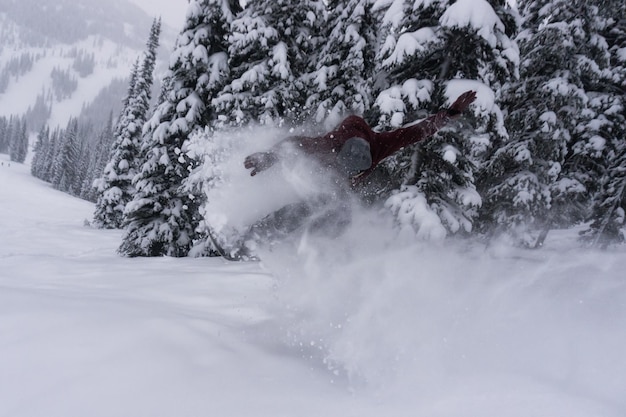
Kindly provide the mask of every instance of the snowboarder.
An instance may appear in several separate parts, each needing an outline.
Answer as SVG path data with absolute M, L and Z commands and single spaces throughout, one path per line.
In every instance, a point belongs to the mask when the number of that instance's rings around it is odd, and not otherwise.
M 307 137 L 297 136 L 287 138 L 265 152 L 257 152 L 246 157 L 244 161 L 244 167 L 251 170 L 250 175 L 254 176 L 272 166 L 280 159 L 281 151 L 289 144 L 316 158 L 321 162 L 335 168 L 340 172 L 347 173 L 352 180 L 362 179 L 371 173 L 382 160 L 404 147 L 425 139 L 434 134 L 450 120 L 459 117 L 476 98 L 476 93 L 472 91 L 467 91 L 457 98 L 450 108 L 442 110 L 417 124 L 387 132 L 374 132 L 363 118 L 353 115 L 348 117 L 334 130 L 321 137 Z M 354 185 L 359 181 L 353 181 Z
M 323 166 L 328 168 L 327 172 L 335 177 L 336 189 L 306 201 L 289 205 L 284 207 L 252 225 L 244 237 L 244 243 L 250 240 L 259 241 L 271 241 L 291 233 L 309 221 L 309 229 L 322 231 L 326 235 L 340 232 L 350 221 L 349 199 L 350 195 L 349 190 L 358 186 L 377 167 L 380 162 L 394 153 L 407 146 L 430 137 L 451 120 L 460 116 L 476 98 L 476 92 L 468 91 L 460 95 L 448 109 L 444 109 L 416 124 L 386 132 L 375 132 L 363 118 L 355 115 L 349 116 L 334 130 L 320 137 L 309 137 L 297 136 L 286 138 L 265 152 L 258 152 L 245 157 L 244 167 L 251 170 L 249 175 L 254 176 L 266 170 L 283 158 L 292 156 L 294 151 L 303 153 L 312 157 Z

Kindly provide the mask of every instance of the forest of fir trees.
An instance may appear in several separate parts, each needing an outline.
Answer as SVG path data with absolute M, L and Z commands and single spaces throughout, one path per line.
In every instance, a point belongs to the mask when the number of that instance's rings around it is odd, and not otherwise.
M 28 134 L 27 123 L 24 117 L 12 116 L 8 118 L 4 117 L 0 117 L 0 153 L 4 153 L 9 155 L 11 161 L 22 163 L 25 161 L 28 151 Z
M 121 147 L 120 139 L 122 135 L 128 133 L 129 115 L 124 113 L 128 111 L 128 103 L 145 100 L 144 106 L 147 111 L 151 93 L 149 89 L 152 85 L 152 75 L 160 31 L 161 21 L 155 21 L 151 30 L 147 51 L 144 54 L 144 60 L 151 60 L 152 64 L 143 70 L 151 75 L 143 87 L 148 89 L 144 96 L 131 90 L 124 100 L 122 113 L 115 121 L 111 113 L 104 126 L 94 125 L 90 117 L 71 119 L 65 128 L 57 128 L 52 130 L 48 127 L 43 127 L 38 134 L 34 147 L 34 156 L 30 166 L 33 175 L 52 184 L 57 189 L 98 204 L 102 198 L 107 185 L 108 176 L 112 162 Z M 93 57 L 85 52 L 76 55 L 83 58 L 81 62 L 86 62 L 85 66 L 89 67 Z M 110 226 L 103 222 L 98 223 L 98 216 L 93 224 L 99 227 L 121 227 L 120 223 Z M 144 121 L 142 118 L 136 122 L 136 130 L 140 132 Z M 131 149 L 130 153 L 136 157 L 136 149 Z M 131 79 L 131 85 L 135 84 L 134 75 Z M 27 115 L 28 120 L 33 120 L 32 115 Z
M 373 174 L 366 203 L 383 208 L 395 217 L 398 228 L 423 235 L 474 238 L 487 241 L 504 236 L 523 247 L 540 247 L 551 229 L 579 227 L 583 241 L 598 247 L 623 242 L 626 201 L 626 118 L 624 109 L 626 77 L 626 27 L 622 0 L 518 0 L 515 9 L 504 0 L 254 0 L 242 7 L 237 0 L 191 0 L 183 29 L 178 36 L 155 108 L 148 108 L 153 65 L 151 55 L 159 34 L 155 23 L 145 55 L 134 66 L 123 111 L 99 145 L 111 146 L 107 161 L 97 173 L 95 226 L 126 229 L 119 252 L 126 256 L 181 256 L 216 253 L 207 237 L 205 189 L 220 180 L 210 164 L 221 157 L 211 144 L 224 132 L 254 126 L 287 127 L 316 126 L 309 136 L 332 128 L 348 114 L 360 114 L 377 130 L 394 129 L 447 107 L 466 87 L 477 91 L 479 98 L 466 115 L 428 140 L 409 147 L 385 161 Z M 53 148 L 61 167 L 63 158 L 84 153 L 79 125 L 74 120 L 63 133 L 41 131 L 41 148 Z M 48 174 L 78 195 L 78 174 L 61 175 L 48 165 Z M 425 221 L 418 215 L 405 215 L 419 206 L 439 219 L 436 230 L 424 234 Z M 72 150 L 58 150 L 66 141 L 73 142 Z
M 32 174 L 37 177 L 52 184 L 56 189 L 90 201 L 96 202 L 97 192 L 92 185 L 95 179 L 100 176 L 104 165 L 108 159 L 112 141 L 112 116 L 104 128 L 97 127 L 89 122 L 72 119 L 65 129 L 56 128 L 52 131 L 47 127 L 43 127 L 38 133 L 33 149 L 33 157 L 30 162 Z M 29 109 L 26 115 L 22 116 L 0 117 L 0 153 L 8 154 L 12 162 L 24 163 L 28 155 L 30 124 L 37 119 L 32 116 L 34 110 Z M 50 112 L 48 107 L 44 112 Z
M 98 196 L 97 190 L 93 185 L 95 180 L 101 176 L 104 166 L 108 160 L 113 137 L 112 126 L 112 116 L 109 116 L 109 123 L 102 128 L 98 128 L 87 122 L 82 122 L 75 118 L 71 119 L 65 128 L 57 128 L 53 130 L 47 127 L 42 128 L 37 137 L 34 148 L 34 154 L 31 164 L 31 172 L 34 176 L 52 184 L 54 188 L 89 201 L 95 202 Z

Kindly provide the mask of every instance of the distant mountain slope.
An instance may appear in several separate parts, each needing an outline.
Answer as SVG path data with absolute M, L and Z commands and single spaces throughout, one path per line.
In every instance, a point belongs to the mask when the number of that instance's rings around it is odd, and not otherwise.
M 74 43 L 93 35 L 98 35 L 109 39 L 114 42 L 137 48 L 142 46 L 143 33 L 148 33 L 151 22 L 151 18 L 135 5 L 125 0 L 56 0 L 52 2 L 42 2 L 42 0 L 0 0 L 0 13 L 4 13 L 23 30 L 21 40 L 32 46 L 43 46 L 52 40 L 68 44 Z
M 126 0 L 59 0 L 52 2 L 37 0 L 0 0 L 0 116 L 27 115 L 31 131 L 37 131 L 45 122 L 53 126 L 65 124 L 70 117 L 77 116 L 98 97 L 98 104 L 106 107 L 97 112 L 89 111 L 89 115 L 99 117 L 96 123 L 103 121 L 111 111 L 117 113 L 122 96 L 119 86 L 128 76 L 133 63 L 143 51 L 153 19 L 135 5 Z M 157 73 L 163 72 L 167 65 L 168 52 L 171 48 L 175 33 L 173 29 L 165 27 L 163 32 Z

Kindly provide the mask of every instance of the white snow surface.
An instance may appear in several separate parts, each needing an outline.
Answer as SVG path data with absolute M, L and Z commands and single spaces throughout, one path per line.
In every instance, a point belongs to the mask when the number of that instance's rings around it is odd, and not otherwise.
M 0 95 L 0 115 L 8 116 L 16 114 L 23 114 L 36 103 L 37 96 L 50 90 L 51 81 L 50 74 L 53 69 L 68 70 L 71 76 L 77 80 L 77 87 L 70 97 L 59 100 L 54 100 L 48 124 L 53 127 L 65 126 L 70 118 L 79 114 L 84 106 L 88 104 L 101 90 L 103 85 L 108 85 L 113 79 L 123 79 L 128 77 L 132 63 L 138 53 L 129 49 L 121 48 L 110 41 L 98 39 L 91 36 L 86 39 L 70 46 L 60 47 L 50 50 L 35 48 L 27 49 L 34 55 L 48 53 L 34 63 L 32 70 L 23 75 L 15 82 L 10 83 L 6 92 Z M 94 52 L 96 64 L 93 73 L 85 77 L 80 77 L 72 67 L 73 60 L 70 51 L 77 48 Z M 9 50 L 0 55 L 0 62 L 7 61 L 16 51 Z
M 447 99 L 447 104 L 450 105 L 463 93 L 469 91 L 476 91 L 476 99 L 472 107 L 476 109 L 477 114 L 494 112 L 495 104 L 495 94 L 491 88 L 480 81 L 463 79 L 454 79 L 447 82 L 445 94 Z
M 445 27 L 464 27 L 468 26 L 477 30 L 479 35 L 485 39 L 491 47 L 495 47 L 498 39 L 495 33 L 496 29 L 501 32 L 504 32 L 504 26 L 490 4 L 484 0 L 458 0 L 449 7 L 440 18 L 441 25 Z
M 219 258 L 122 258 L 115 254 L 122 233 L 92 229 L 82 223 L 92 215 L 93 205 L 58 192 L 28 174 L 28 166 L 8 162 L 6 154 L 0 159 L 0 416 L 360 416 L 620 417 L 626 415 L 626 280 L 626 253 L 623 247 L 602 253 L 580 248 L 572 232 L 551 233 L 543 250 L 531 252 L 510 248 L 504 243 L 478 247 L 451 243 L 423 244 L 402 242 L 368 216 L 356 214 L 351 229 L 335 241 L 321 242 L 303 238 L 293 247 L 278 248 L 263 256 L 263 262 L 229 263 Z

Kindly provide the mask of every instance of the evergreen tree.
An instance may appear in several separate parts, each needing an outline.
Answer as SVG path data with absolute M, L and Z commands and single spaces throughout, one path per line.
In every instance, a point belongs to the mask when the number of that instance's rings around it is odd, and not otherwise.
M 507 126 L 511 136 L 494 153 L 483 173 L 485 202 L 483 213 L 484 224 L 490 226 L 492 232 L 504 231 L 514 234 L 520 243 L 533 246 L 541 246 L 550 228 L 557 226 L 569 226 L 584 219 L 589 209 L 603 170 L 600 160 L 605 149 L 606 137 L 598 130 L 605 123 L 597 105 L 604 101 L 598 93 L 598 83 L 608 63 L 608 53 L 598 30 L 602 26 L 597 7 L 593 2 L 554 0 L 548 2 L 531 0 L 520 3 L 525 22 L 525 30 L 518 36 L 522 59 L 519 82 L 510 84 L 506 89 L 507 103 L 510 110 Z M 538 237 L 533 232 L 541 230 Z
M 42 179 L 45 181 L 52 183 L 53 179 L 55 175 L 55 163 L 56 157 L 60 150 L 61 146 L 61 138 L 62 136 L 60 128 L 56 128 L 51 134 L 50 139 L 48 150 L 47 150 L 43 164 Z
M 6 127 L 4 132 L 6 151 L 10 156 L 12 151 L 11 149 L 13 145 L 15 126 L 15 116 L 11 115 L 6 122 Z
M 626 238 L 624 229 L 626 214 L 626 80 L 626 19 L 619 17 L 623 7 L 622 1 L 610 0 L 597 3 L 602 19 L 600 33 L 606 41 L 606 45 L 610 55 L 610 65 L 602 74 L 598 81 L 597 95 L 594 101 L 599 111 L 601 138 L 606 138 L 605 162 L 606 172 L 602 180 L 599 194 L 595 200 L 592 213 L 590 226 L 582 236 L 596 246 L 604 247 L 612 243 L 623 242 Z
M 32 107 L 29 107 L 25 115 L 27 121 L 29 126 L 33 126 L 38 128 L 44 126 L 49 118 L 51 114 L 52 110 L 52 106 L 45 90 L 37 96 L 35 103 Z
M 16 117 L 12 119 L 14 124 L 11 129 L 11 136 L 9 153 L 10 155 L 11 161 L 22 163 L 25 161 L 28 150 L 28 132 L 26 122 L 26 120 L 21 118 Z
M 183 190 L 182 186 L 195 162 L 186 154 L 189 135 L 195 130 L 216 120 L 217 116 L 209 105 L 211 99 L 224 85 L 228 76 L 227 37 L 230 23 L 239 9 L 238 2 L 225 0 L 195 0 L 190 3 L 184 27 L 177 40 L 166 81 L 169 91 L 162 91 L 162 101 L 145 127 L 142 149 L 143 164 L 133 183 L 136 189 L 134 199 L 127 205 L 125 218 L 126 232 L 118 252 L 127 256 L 186 256 L 191 246 L 198 223 L 198 199 Z
M 83 183 L 88 175 L 89 163 L 93 150 L 92 150 L 88 139 L 93 133 L 93 126 L 89 125 L 89 130 L 81 130 L 79 127 L 78 138 L 78 152 L 77 171 L 72 183 L 72 194 L 78 197 L 82 198 Z
M 19 145 L 20 128 L 19 123 L 19 119 L 12 115 L 9 121 L 8 137 L 9 145 L 9 154 L 11 161 L 16 161 Z
M 578 96 L 584 103 L 581 113 L 575 118 L 577 125 L 570 141 L 560 177 L 553 191 L 553 212 L 559 215 L 552 223 L 557 226 L 570 226 L 583 221 L 590 215 L 592 205 L 597 195 L 602 178 L 606 173 L 606 163 L 604 159 L 607 149 L 606 145 L 609 139 L 603 131 L 607 123 L 604 112 L 609 100 L 600 84 L 609 63 L 609 55 L 606 42 L 601 33 L 604 24 L 598 6 L 603 0 L 590 1 L 576 0 L 561 4 L 559 9 L 567 12 L 566 20 L 572 28 L 572 39 L 577 49 L 570 71 L 562 77 L 578 88 Z
M 44 171 L 44 163 L 46 155 L 49 150 L 50 144 L 50 132 L 49 127 L 44 126 L 40 131 L 37 137 L 34 149 L 34 154 L 33 159 L 31 165 L 31 174 L 38 178 L 43 179 Z
M 378 23 L 373 14 L 370 0 L 350 0 L 346 1 L 337 1 L 332 4 L 329 20 L 326 25 L 327 31 L 322 49 L 317 61 L 318 67 L 311 77 L 309 91 L 314 92 L 307 101 L 306 108 L 312 108 L 316 122 L 325 122 L 327 128 L 335 126 L 348 114 L 356 114 L 363 115 L 371 106 L 372 87 L 375 71 L 374 65 L 377 42 Z
M 508 108 L 507 127 L 511 138 L 495 150 L 483 172 L 484 199 L 483 222 L 492 234 L 504 231 L 514 235 L 520 243 L 531 246 L 535 244 L 532 232 L 543 228 L 551 210 L 552 190 L 556 185 L 564 163 L 569 141 L 574 134 L 584 105 L 580 89 L 566 78 L 575 62 L 578 45 L 572 40 L 572 27 L 558 19 L 562 17 L 554 13 L 560 9 L 555 1 L 547 5 L 542 1 L 523 3 L 524 29 L 517 38 L 521 56 L 520 79 L 507 85 L 505 94 Z
M 0 117 L 0 153 L 8 153 L 9 148 L 8 131 L 8 120 L 4 117 Z
M 323 17 L 323 3 L 318 0 L 310 0 L 295 2 L 288 0 L 259 0 L 248 4 L 245 10 L 232 23 L 232 32 L 229 38 L 229 62 L 232 80 L 213 103 L 219 113 L 226 117 L 225 125 L 241 126 L 253 121 L 268 125 L 281 125 L 299 120 L 307 97 L 301 77 L 310 69 L 311 57 L 315 56 L 316 38 L 314 31 L 316 19 Z
M 146 51 L 144 56 L 138 79 L 136 81 L 135 92 L 130 98 L 129 107 L 133 109 L 137 112 L 138 116 L 136 116 L 137 124 L 142 128 L 149 111 L 152 94 L 152 87 L 154 80 L 154 72 L 158 51 L 162 24 L 160 19 L 153 21 L 146 47 Z
M 53 163 L 54 176 L 52 179 L 52 185 L 57 189 L 74 195 L 76 191 L 72 188 L 77 174 L 77 169 L 79 153 L 78 132 L 78 123 L 77 119 L 71 119 L 64 133 L 60 139 L 59 147 Z
M 433 223 L 426 218 L 436 215 L 441 223 L 433 225 L 432 236 L 442 236 L 449 233 L 469 233 L 472 229 L 482 200 L 476 190 L 477 184 L 476 174 L 490 149 L 496 149 L 507 136 L 504 120 L 497 93 L 506 80 L 516 75 L 518 52 L 516 44 L 511 38 L 517 30 L 516 13 L 502 1 L 490 0 L 459 0 L 454 2 L 446 0 L 406 0 L 402 9 L 393 1 L 394 13 L 387 10 L 384 14 L 383 27 L 390 27 L 378 55 L 380 76 L 377 80 L 377 97 L 369 117 L 381 129 L 398 127 L 446 107 L 463 91 L 471 89 L 478 91 L 478 99 L 473 114 L 466 114 L 460 121 L 452 123 L 426 142 L 409 147 L 387 161 L 381 172 L 387 176 L 386 183 L 396 190 L 386 205 L 397 215 L 400 225 L 414 229 L 422 236 L 432 234 L 419 228 Z M 410 210 L 412 215 L 400 216 Z
M 94 149 L 90 156 L 89 167 L 81 188 L 81 198 L 91 201 L 96 202 L 99 196 L 97 185 L 102 178 L 105 167 L 110 157 L 110 151 L 114 142 L 113 123 L 113 117 L 111 111 L 108 121 L 98 135 L 96 141 Z
M 25 118 L 23 118 L 20 132 L 20 136 L 18 152 L 18 159 L 17 157 L 18 162 L 23 163 L 26 159 L 28 153 L 29 143 L 29 136 L 27 122 Z
M 159 41 L 161 22 L 154 20 L 147 44 L 147 49 L 141 65 L 136 63 L 131 74 L 131 79 L 127 96 L 123 101 L 124 106 L 116 127 L 115 134 L 116 140 L 113 145 L 112 154 L 109 162 L 105 168 L 102 179 L 98 183 L 98 197 L 93 223 L 96 227 L 105 228 L 122 228 L 125 206 L 132 200 L 135 190 L 132 181 L 137 173 L 140 162 L 140 153 L 142 129 L 146 121 L 150 103 L 154 69 Z
M 131 200 L 134 193 L 132 181 L 136 173 L 136 163 L 130 164 L 139 158 L 140 140 L 137 135 L 141 133 L 141 127 L 135 123 L 135 111 L 130 106 L 136 91 L 139 75 L 139 57 L 135 62 L 132 69 L 127 94 L 122 101 L 123 107 L 113 133 L 115 139 L 111 147 L 110 156 L 101 176 L 93 182 L 96 189 L 97 199 L 92 225 L 99 228 L 115 229 L 121 227 L 125 206 Z

